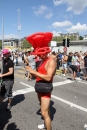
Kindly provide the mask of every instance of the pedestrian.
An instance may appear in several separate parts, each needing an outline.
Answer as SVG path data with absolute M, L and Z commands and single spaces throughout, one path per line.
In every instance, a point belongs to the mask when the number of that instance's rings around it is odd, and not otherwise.
M 69 64 L 68 69 L 71 73 L 71 76 L 72 80 L 76 80 L 78 69 L 79 68 L 75 65 L 70 65 Z
M 30 65 L 32 69 L 35 70 L 36 70 L 36 64 L 35 60 L 36 56 L 35 55 L 31 55 L 31 52 L 29 50 L 28 55 L 29 53 L 28 57 L 29 67 Z M 28 81 L 32 80 L 34 78 L 28 71 Z
M 63 76 L 65 76 L 67 71 L 67 61 L 68 57 L 65 52 L 62 57 L 62 62 L 63 72 Z
M 28 52 L 25 52 L 24 59 L 24 65 L 25 63 L 24 67 L 28 66 L 29 65 L 28 56 L 29 55 Z M 28 79 L 28 71 L 26 71 L 25 74 L 25 78 Z
M 39 65 L 36 72 L 35 70 L 34 70 L 30 67 L 26 67 L 26 68 L 32 75 L 36 76 L 35 90 L 37 93 L 38 98 L 40 102 L 41 108 L 41 113 L 44 119 L 44 124 L 40 125 L 37 126 L 39 127 L 37 128 L 42 129 L 46 127 L 46 130 L 51 130 L 51 120 L 49 110 L 50 112 L 50 105 L 51 95 L 53 88 L 52 81 L 53 83 L 53 77 L 55 72 L 56 66 L 56 61 L 52 58 L 48 57 L 48 53 L 50 52 L 50 48 L 48 47 L 44 47 L 43 43 L 41 47 L 41 43 L 40 46 L 40 48 L 38 48 L 39 46 L 37 43 L 37 48 L 39 49 L 36 49 L 36 52 L 35 49 L 33 54 L 38 55 L 40 58 L 41 59 L 41 63 Z M 51 35 L 50 41 L 47 42 L 50 42 L 52 37 L 52 33 L 49 33 L 49 35 Z M 46 34 L 48 33 L 44 34 L 43 35 L 47 35 L 45 36 L 43 37 L 46 38 L 47 38 L 48 35 Z M 29 39 L 31 36 L 28 38 L 26 39 L 31 43 L 29 40 Z M 39 36 L 38 35 L 37 33 L 36 35 L 39 37 L 41 37 L 40 36 L 40 32 L 39 35 Z M 41 34 L 42 35 L 42 32 Z M 45 42 L 45 39 L 44 40 Z
M 8 98 L 8 102 L 7 109 L 5 110 L 10 110 L 11 109 L 12 95 L 12 90 L 14 82 L 14 64 L 12 60 L 10 58 L 10 53 L 8 49 L 4 49 L 2 50 L 3 58 L 3 71 L 1 75 L 0 73 L 0 78 L 2 78 L 2 84 L 0 92 L 0 105 L 5 97 L 6 94 Z

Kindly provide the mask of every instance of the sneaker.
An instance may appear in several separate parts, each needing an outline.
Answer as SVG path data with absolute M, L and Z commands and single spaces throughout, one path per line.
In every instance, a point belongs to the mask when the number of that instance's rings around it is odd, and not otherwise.
M 9 104 L 6 109 L 6 111 L 8 111 L 12 108 L 11 107 Z
M 65 74 L 62 74 L 62 76 L 65 76 Z
M 45 129 L 46 128 L 44 124 L 40 124 L 42 125 L 38 125 L 38 129 Z

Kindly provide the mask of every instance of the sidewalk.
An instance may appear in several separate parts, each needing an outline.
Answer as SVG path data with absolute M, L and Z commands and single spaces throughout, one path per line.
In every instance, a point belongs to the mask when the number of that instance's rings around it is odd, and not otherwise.
M 58 74 L 62 74 L 62 69 L 64 68 L 60 67 L 58 68 L 60 69 L 56 69 L 56 76 Z

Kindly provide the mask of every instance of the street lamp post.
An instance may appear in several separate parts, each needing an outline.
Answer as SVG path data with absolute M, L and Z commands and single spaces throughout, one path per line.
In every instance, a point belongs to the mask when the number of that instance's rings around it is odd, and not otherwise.
M 2 50 L 4 48 L 3 43 L 4 45 L 4 18 L 2 18 Z M 2 67 L 1 71 L 3 74 L 3 60 L 4 60 L 2 55 L 1 59 L 2 57 Z
M 2 18 L 2 48 L 3 50 L 4 38 L 4 18 Z

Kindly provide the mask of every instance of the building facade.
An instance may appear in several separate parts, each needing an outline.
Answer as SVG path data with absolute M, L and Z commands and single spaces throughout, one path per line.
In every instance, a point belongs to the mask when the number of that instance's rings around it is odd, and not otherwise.
M 7 48 L 11 50 L 18 50 L 19 47 L 20 49 L 20 44 L 18 39 L 12 38 L 10 39 L 4 39 L 3 44 L 3 48 Z
M 87 34 L 85 35 L 84 36 L 84 40 L 87 40 Z

